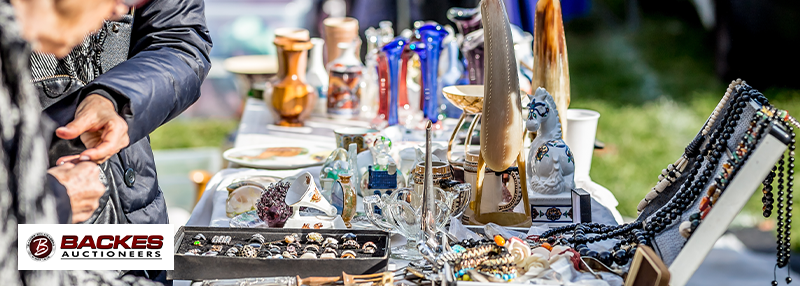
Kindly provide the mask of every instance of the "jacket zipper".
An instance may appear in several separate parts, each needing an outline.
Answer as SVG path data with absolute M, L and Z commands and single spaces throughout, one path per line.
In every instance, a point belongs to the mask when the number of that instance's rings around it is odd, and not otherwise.
M 33 79 L 31 81 L 32 83 L 39 82 L 52 79 L 61 78 L 67 78 L 76 80 L 82 84 L 85 85 L 85 82 L 84 82 L 78 78 L 70 75 L 58 74 L 60 75 L 55 75 L 49 76 Z

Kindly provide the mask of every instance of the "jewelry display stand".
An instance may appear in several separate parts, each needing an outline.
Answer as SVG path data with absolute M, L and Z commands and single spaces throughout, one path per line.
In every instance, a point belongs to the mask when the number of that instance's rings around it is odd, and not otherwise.
M 772 125 L 764 132 L 768 132 L 754 149 L 750 151 L 748 158 L 741 167 L 700 225 L 693 232 L 689 240 L 681 236 L 679 229 L 681 222 L 688 221 L 691 214 L 699 212 L 700 199 L 695 200 L 687 210 L 657 235 L 652 243 L 654 249 L 669 268 L 671 274 L 670 285 L 675 286 L 685 285 L 703 261 L 717 240 L 727 229 L 729 225 L 751 197 L 786 149 L 791 140 L 782 126 Z M 660 210 L 676 199 L 675 195 L 688 178 L 688 174 L 683 174 L 645 207 L 640 215 L 639 220 L 644 220 L 653 216 Z M 742 120 L 735 128 L 734 133 L 723 152 L 730 153 L 735 151 L 739 141 L 744 135 L 750 120 Z M 754 101 L 744 108 L 742 118 L 750 118 L 762 107 Z M 714 180 L 710 178 L 708 182 L 703 182 L 701 189 L 705 191 Z M 720 174 L 723 164 L 719 164 L 715 170 L 710 170 L 712 174 Z M 698 172 L 702 172 L 708 167 L 705 163 Z M 693 158 L 689 164 L 693 164 Z
M 783 129 L 777 126 L 773 125 L 769 133 L 752 153 L 748 159 L 733 179 L 717 203 L 717 207 L 712 208 L 704 220 L 697 228 L 670 265 L 669 270 L 671 274 L 670 285 L 675 286 L 681 286 L 686 284 L 711 250 L 718 238 L 722 236 L 732 221 L 741 210 L 776 163 L 786 149 L 788 137 Z

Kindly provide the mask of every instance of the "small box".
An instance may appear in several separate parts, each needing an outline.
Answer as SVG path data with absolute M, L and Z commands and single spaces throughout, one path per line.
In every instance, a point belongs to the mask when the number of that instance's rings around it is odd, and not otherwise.
M 388 189 L 397 189 L 397 174 L 396 169 L 394 172 L 375 170 L 373 170 L 373 166 L 369 166 L 368 171 L 368 189 L 382 189 L 380 190 Z
M 582 189 L 578 188 L 568 193 L 553 195 L 548 195 L 536 194 L 529 199 L 531 211 L 531 218 L 534 225 L 543 224 L 568 224 L 582 222 L 591 222 L 591 198 L 588 192 Z

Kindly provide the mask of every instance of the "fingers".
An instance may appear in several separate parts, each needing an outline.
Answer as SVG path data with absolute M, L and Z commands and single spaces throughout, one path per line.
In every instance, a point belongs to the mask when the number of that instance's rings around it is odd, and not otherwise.
M 73 121 L 69 123 L 65 126 L 56 129 L 56 135 L 60 138 L 68 140 L 74 139 L 84 133 L 88 131 L 92 131 L 93 126 L 95 122 L 94 118 L 91 114 L 83 113 L 79 113 Z
M 72 179 L 66 182 L 67 193 L 70 198 L 73 216 L 73 223 L 82 222 L 89 218 L 99 206 L 99 200 L 105 192 L 105 186 L 99 181 L 99 169 L 95 163 L 91 162 L 81 162 L 74 165 L 69 174 Z
M 68 163 L 76 163 L 80 162 L 80 159 L 81 155 L 67 155 L 69 156 L 64 156 L 58 159 L 56 163 L 57 167 L 58 166 Z
M 108 121 L 104 128 L 101 140 L 97 145 L 81 153 L 81 160 L 89 160 L 99 164 L 105 161 L 122 149 L 128 146 L 129 142 L 129 139 L 127 131 L 127 125 L 121 118 L 118 120 L 114 120 Z

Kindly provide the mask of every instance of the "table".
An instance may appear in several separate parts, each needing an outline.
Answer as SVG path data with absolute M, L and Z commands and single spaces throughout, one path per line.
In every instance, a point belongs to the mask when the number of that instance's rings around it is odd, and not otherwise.
M 315 144 L 326 144 L 332 149 L 336 148 L 333 133 L 334 129 L 344 127 L 370 127 L 367 123 L 359 121 L 331 121 L 326 118 L 312 117 L 306 123 L 306 127 L 289 129 L 269 125 L 276 119 L 268 106 L 261 100 L 248 98 L 244 110 L 234 145 L 236 147 L 245 147 L 278 140 L 292 142 L 315 142 Z M 220 170 L 209 182 L 203 195 L 195 207 L 186 226 L 205 226 L 228 227 L 230 221 L 225 212 L 225 204 L 228 193 L 224 188 L 236 177 L 259 175 L 270 175 L 284 177 L 297 175 L 302 172 L 307 171 L 314 175 L 319 174 L 320 166 L 315 167 L 287 170 L 261 170 L 242 168 L 234 164 L 230 164 L 227 169 Z M 617 202 L 610 191 L 595 183 L 589 182 L 576 182 L 577 186 L 583 188 L 592 194 L 592 200 L 593 220 L 600 223 L 611 224 L 621 223 L 621 217 L 616 209 Z M 395 234 L 392 238 L 392 246 L 405 244 L 405 238 Z M 450 131 L 445 130 L 438 135 L 438 141 L 445 144 L 449 138 Z M 407 261 L 390 260 L 390 267 L 403 267 Z M 454 119 L 447 119 L 443 125 L 451 130 L 456 123 Z M 394 146 L 409 146 L 419 142 L 409 141 Z M 364 210 L 359 198 L 358 209 Z

